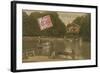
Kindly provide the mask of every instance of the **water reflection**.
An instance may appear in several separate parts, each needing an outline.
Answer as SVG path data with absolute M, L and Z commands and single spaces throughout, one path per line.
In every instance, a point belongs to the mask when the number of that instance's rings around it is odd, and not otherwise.
M 36 37 L 24 37 L 23 42 L 23 62 L 24 62 L 30 61 L 29 62 L 33 61 L 31 62 L 35 61 L 33 62 L 40 61 L 44 61 L 59 60 L 77 60 L 90 59 L 90 42 L 88 41 L 81 40 L 83 39 L 81 37 L 75 38 L 51 38 L 45 37 L 44 39 L 44 37 L 36 39 Z

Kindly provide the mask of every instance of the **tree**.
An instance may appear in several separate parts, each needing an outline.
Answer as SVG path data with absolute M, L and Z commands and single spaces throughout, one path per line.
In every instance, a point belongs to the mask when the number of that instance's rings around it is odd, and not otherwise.
M 66 32 L 66 28 L 64 24 L 59 18 L 57 13 L 55 12 L 47 12 L 49 11 L 41 13 L 39 12 L 33 12 L 29 15 L 31 16 L 26 15 L 25 11 L 24 13 L 23 11 L 23 35 L 26 36 L 49 36 L 53 37 L 51 36 L 59 37 L 64 36 Z M 41 31 L 39 27 L 39 25 L 37 19 L 41 17 L 46 16 L 46 15 L 50 15 L 53 25 L 53 27 L 46 29 Z
M 83 37 L 84 40 L 90 40 L 91 32 L 90 33 L 91 29 L 90 30 L 91 25 L 90 27 L 91 21 L 91 15 L 89 13 L 84 16 L 78 17 L 72 22 L 78 24 L 80 27 L 80 36 Z
M 22 26 L 23 36 L 26 35 L 28 35 L 26 34 L 30 31 L 27 29 L 30 29 L 29 22 L 29 17 L 23 10 L 22 17 L 23 17 L 22 22 L 22 24 L 23 28 Z M 25 27 L 24 28 L 24 26 L 25 26 Z

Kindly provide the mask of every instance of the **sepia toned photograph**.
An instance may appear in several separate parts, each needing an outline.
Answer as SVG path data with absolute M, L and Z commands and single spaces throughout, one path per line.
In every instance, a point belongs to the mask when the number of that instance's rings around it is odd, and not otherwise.
M 26 10 L 22 10 L 22 31 L 23 29 L 22 35 L 23 33 L 22 40 L 22 59 L 23 63 L 36 62 L 52 61 L 75 60 L 82 60 L 91 59 L 91 49 L 90 45 L 91 41 L 90 42 L 91 36 L 91 14 L 89 13 L 70 12 L 66 12 L 48 11 L 44 11 Z
M 68 4 L 48 3 L 36 2 L 16 1 L 12 1 L 11 4 L 11 70 L 12 72 L 35 71 L 45 70 L 64 69 L 81 68 L 90 67 L 97 67 L 97 6 L 80 5 Z

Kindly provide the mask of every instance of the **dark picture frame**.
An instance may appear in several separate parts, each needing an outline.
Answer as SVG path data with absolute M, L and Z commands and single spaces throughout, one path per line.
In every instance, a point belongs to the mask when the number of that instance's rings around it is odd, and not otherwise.
M 98 25 L 97 27 L 98 23 L 97 25 L 98 19 L 98 7 L 97 6 L 83 5 L 79 5 L 69 4 L 65 4 L 51 3 L 36 2 L 21 1 L 12 1 L 11 4 L 11 70 L 12 72 L 16 72 L 31 71 L 36 71 L 49 70 L 53 70 L 58 69 L 56 70 L 61 69 L 67 69 L 82 68 L 97 67 L 98 65 L 98 58 L 97 54 L 98 50 L 97 49 L 97 43 L 98 45 L 97 41 L 97 37 L 98 39 L 97 34 L 97 29 Z M 75 8 L 73 7 L 79 8 L 90 9 L 94 9 L 94 18 L 95 16 L 94 20 L 95 22 L 94 27 L 95 25 L 94 31 L 96 32 L 93 33 L 95 37 L 93 40 L 95 40 L 95 42 L 92 42 L 95 44 L 94 48 L 95 46 L 94 51 L 95 51 L 94 56 L 95 59 L 93 60 L 94 62 L 93 64 L 81 65 L 69 66 L 65 65 L 67 66 L 56 67 L 58 66 L 48 67 L 34 68 L 28 68 L 22 69 L 24 68 L 18 69 L 17 68 L 18 65 L 17 64 L 18 59 L 17 61 L 18 58 L 17 57 L 18 54 L 16 53 L 18 52 L 17 49 L 18 46 L 17 43 L 18 38 L 17 40 L 18 35 L 17 37 L 18 33 L 17 35 L 18 30 L 17 27 L 18 29 L 17 24 L 17 17 L 18 19 L 17 15 L 18 16 L 17 14 L 18 10 L 17 12 L 18 6 L 17 7 L 18 3 L 20 6 L 21 4 L 26 5 L 38 5 L 42 6 L 40 5 L 49 6 L 54 6 L 55 8 L 58 7 L 66 7 L 64 8 L 68 7 L 72 7 Z M 91 30 L 93 30 L 92 27 Z

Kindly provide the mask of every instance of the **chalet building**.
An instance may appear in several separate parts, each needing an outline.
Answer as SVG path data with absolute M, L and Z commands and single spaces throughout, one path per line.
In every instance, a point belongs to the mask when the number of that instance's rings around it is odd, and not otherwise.
M 78 24 L 72 23 L 70 24 L 68 24 L 67 27 L 67 33 L 78 34 L 79 34 L 80 30 L 80 26 Z

